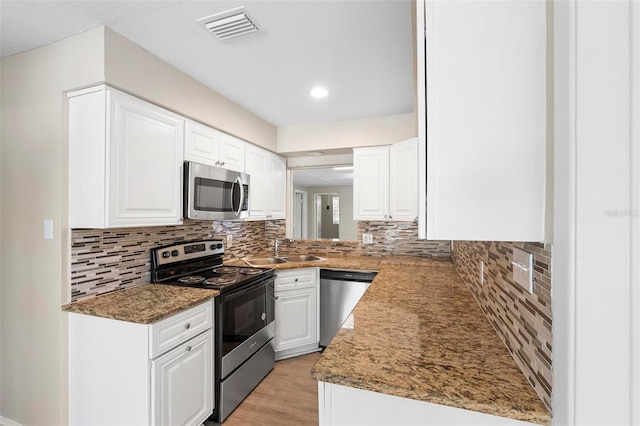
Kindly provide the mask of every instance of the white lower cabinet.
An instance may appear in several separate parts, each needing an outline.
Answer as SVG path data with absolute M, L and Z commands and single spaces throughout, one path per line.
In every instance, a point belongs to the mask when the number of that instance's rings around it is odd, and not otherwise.
M 276 327 L 275 338 L 276 359 L 282 359 L 318 351 L 319 347 L 319 296 L 318 273 L 317 268 L 307 268 L 287 271 L 278 271 L 276 276 L 275 291 L 275 323 Z
M 152 324 L 139 324 L 73 313 L 69 313 L 69 425 L 101 424 L 108 425 L 200 425 L 213 413 L 213 303 L 210 301 Z

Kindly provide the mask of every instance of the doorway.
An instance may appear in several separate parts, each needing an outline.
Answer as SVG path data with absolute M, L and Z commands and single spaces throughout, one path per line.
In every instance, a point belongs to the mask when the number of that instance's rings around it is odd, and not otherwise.
M 315 211 L 314 218 L 314 238 L 327 239 L 339 239 L 339 219 L 340 215 L 339 202 L 339 193 L 316 193 L 314 196 Z

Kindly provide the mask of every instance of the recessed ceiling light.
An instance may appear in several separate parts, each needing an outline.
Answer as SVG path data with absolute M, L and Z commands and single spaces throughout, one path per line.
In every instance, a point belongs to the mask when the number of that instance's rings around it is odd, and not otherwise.
M 318 151 L 307 152 L 308 157 L 309 156 L 323 156 L 324 154 L 324 152 Z
M 353 166 L 340 166 L 338 167 L 333 167 L 333 170 L 339 171 L 348 170 L 353 170 Z
M 328 95 L 328 91 L 326 88 L 322 87 L 316 87 L 311 90 L 310 95 L 315 98 L 323 98 L 327 96 Z

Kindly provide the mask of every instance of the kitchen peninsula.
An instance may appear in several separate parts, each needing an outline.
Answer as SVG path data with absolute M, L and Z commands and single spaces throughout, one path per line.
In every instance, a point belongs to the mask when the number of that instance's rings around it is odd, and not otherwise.
M 379 273 L 353 312 L 353 328 L 341 329 L 313 368 L 312 377 L 320 382 L 320 423 L 332 424 L 326 416 L 323 423 L 323 409 L 331 410 L 331 405 L 323 391 L 324 386 L 346 387 L 347 391 L 372 391 L 378 395 L 399 397 L 404 401 L 419 401 L 454 410 L 463 415 L 488 414 L 488 423 L 517 420 L 539 424 L 551 424 L 551 416 L 528 382 L 493 329 L 450 261 L 407 256 L 370 257 L 342 256 L 319 262 L 274 264 L 277 270 L 309 267 L 355 269 L 376 269 Z M 385 413 L 383 406 L 372 412 L 370 403 L 365 410 L 379 422 L 398 421 L 399 412 Z M 351 414 L 364 422 L 362 410 L 347 398 L 343 400 Z M 455 412 L 449 421 L 456 421 Z

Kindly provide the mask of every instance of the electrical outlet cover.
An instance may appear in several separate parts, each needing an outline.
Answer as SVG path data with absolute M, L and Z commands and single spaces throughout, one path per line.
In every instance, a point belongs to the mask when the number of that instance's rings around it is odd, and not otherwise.
M 531 294 L 533 294 L 533 254 L 530 253 L 518 248 L 513 248 L 513 259 L 512 263 L 513 269 L 513 281 L 521 286 Z
M 363 234 L 363 244 L 372 244 L 373 242 L 373 235 L 371 234 Z

